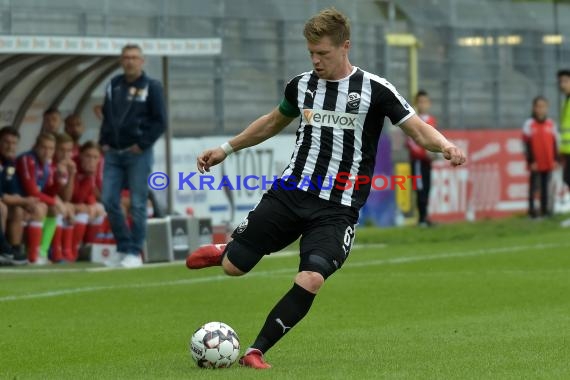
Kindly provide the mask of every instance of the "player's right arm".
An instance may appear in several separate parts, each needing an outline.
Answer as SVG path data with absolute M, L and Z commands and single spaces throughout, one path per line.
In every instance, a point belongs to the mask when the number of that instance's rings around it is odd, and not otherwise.
M 23 191 L 26 196 L 36 198 L 49 206 L 51 205 L 55 205 L 55 198 L 40 191 L 37 184 L 35 174 L 35 161 L 31 157 L 24 155 L 17 160 L 16 164 L 17 170 L 16 169 Z
M 271 112 L 260 117 L 254 121 L 243 131 L 228 142 L 232 153 L 242 149 L 256 145 L 279 133 L 298 116 L 288 116 L 283 113 L 282 105 L 273 109 Z M 211 149 L 207 150 L 198 156 L 197 162 L 198 170 L 202 173 L 209 171 L 210 167 L 220 163 L 227 157 L 228 153 L 221 147 Z
M 464 153 L 452 143 L 445 138 L 441 133 L 418 117 L 417 115 L 413 115 L 400 125 L 401 129 L 419 145 L 432 152 L 443 153 L 444 158 L 450 161 L 454 166 L 461 165 L 466 161 Z

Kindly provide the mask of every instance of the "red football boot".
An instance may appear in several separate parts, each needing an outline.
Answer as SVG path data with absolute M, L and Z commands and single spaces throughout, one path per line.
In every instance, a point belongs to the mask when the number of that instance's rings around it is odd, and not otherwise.
M 221 265 L 224 249 L 225 251 L 226 244 L 208 244 L 200 247 L 193 252 L 187 257 L 186 262 L 186 266 L 190 269 L 198 269 L 213 266 L 217 266 Z
M 248 353 L 247 353 L 238 360 L 240 365 L 256 369 L 267 369 L 271 368 L 271 365 L 267 363 L 264 359 L 263 354 L 260 350 L 256 349 L 250 349 Z

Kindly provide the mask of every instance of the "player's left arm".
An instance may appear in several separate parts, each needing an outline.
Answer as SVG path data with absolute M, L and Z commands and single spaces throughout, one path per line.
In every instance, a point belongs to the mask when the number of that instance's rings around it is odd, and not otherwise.
M 466 158 L 464 153 L 452 143 L 448 140 L 435 128 L 424 122 L 421 118 L 414 114 L 402 123 L 400 125 L 401 129 L 419 145 L 432 152 L 440 153 L 455 166 L 465 163 Z

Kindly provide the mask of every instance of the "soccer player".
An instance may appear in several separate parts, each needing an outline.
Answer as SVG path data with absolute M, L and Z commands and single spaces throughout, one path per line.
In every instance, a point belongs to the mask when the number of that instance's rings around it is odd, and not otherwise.
M 89 243 L 94 242 L 96 237 L 102 226 L 104 215 L 104 210 L 102 204 L 97 203 L 96 194 L 96 180 L 98 165 L 101 155 L 99 145 L 92 141 L 88 141 L 80 147 L 78 172 L 75 176 L 74 186 L 71 201 L 73 205 L 75 218 L 73 238 L 73 243 L 70 260 L 75 261 L 78 257 L 79 248 L 84 241 Z
M 62 119 L 61 118 L 61 114 L 59 110 L 55 108 L 49 108 L 43 113 L 42 125 L 39 133 L 51 133 L 55 135 L 60 134 L 61 123 Z
M 48 263 L 47 255 L 56 227 L 56 216 L 65 213 L 65 204 L 58 196 L 59 188 L 59 175 L 54 172 L 51 165 L 55 149 L 56 139 L 53 134 L 42 132 L 37 136 L 35 144 L 32 150 L 24 153 L 17 158 L 16 165 L 17 172 L 24 196 L 36 198 L 47 206 L 47 216 L 43 223 L 38 224 L 33 221 L 29 224 L 26 233 L 28 237 L 28 260 L 32 263 L 43 265 Z
M 328 8 L 309 19 L 304 28 L 304 34 L 314 70 L 297 75 L 287 83 L 280 105 L 251 123 L 244 131 L 219 147 L 206 150 L 198 156 L 197 165 L 200 172 L 208 171 L 234 152 L 257 144 L 279 133 L 297 117 L 301 116 L 296 142 L 291 160 L 282 175 L 264 195 L 259 203 L 233 233 L 233 240 L 226 245 L 204 245 L 188 256 L 186 264 L 191 270 L 221 264 L 225 273 L 232 276 L 247 274 L 265 255 L 281 250 L 301 236 L 299 271 L 291 288 L 270 312 L 258 336 L 240 360 L 240 364 L 257 369 L 271 368 L 262 356 L 299 322 L 307 313 L 317 293 L 327 279 L 344 264 L 352 246 L 359 210 L 365 202 L 370 190 L 370 183 L 365 183 L 364 176 L 372 177 L 377 147 L 385 116 L 423 147 L 431 151 L 440 152 L 455 166 L 465 163 L 464 154 L 436 130 L 416 116 L 414 110 L 387 80 L 352 65 L 348 57 L 351 45 L 349 22 L 345 16 L 333 8 Z M 346 171 L 362 179 L 360 186 L 338 186 L 337 179 L 332 189 L 320 189 L 319 184 L 326 178 Z M 314 186 L 300 186 L 300 178 L 310 178 Z
M 63 214 L 57 215 L 56 222 L 56 228 L 51 245 L 51 259 L 53 262 L 68 261 L 75 261 L 74 257 L 72 253 L 74 230 L 74 225 L 79 217 L 81 221 L 87 218 L 83 215 L 79 216 L 75 214 L 74 206 L 71 202 L 74 189 L 75 178 L 77 171 L 77 165 L 73 159 L 74 139 L 66 133 L 62 133 L 56 136 L 56 147 L 51 170 L 55 173 L 57 173 L 59 190 L 57 194 L 63 202 L 64 207 Z
M 34 240 L 35 238 L 38 246 L 42 235 L 38 236 L 41 231 L 42 222 L 47 212 L 47 207 L 34 197 L 24 197 L 20 195 L 20 187 L 18 182 L 15 159 L 20 136 L 19 131 L 15 128 L 11 126 L 6 126 L 0 129 L 0 196 L 1 202 L 7 206 L 7 219 L 5 232 L 7 236 L 8 241 L 12 247 L 12 264 L 20 265 L 28 262 L 27 256 L 23 252 L 22 247 L 24 224 L 29 223 L 28 229 L 33 230 L 26 236 L 28 239 L 27 246 L 31 247 L 35 245 Z
M 75 114 L 71 114 L 65 118 L 64 123 L 64 129 L 65 133 L 71 137 L 73 141 L 73 150 L 72 157 L 75 161 L 79 155 L 80 147 L 80 140 L 84 132 L 85 127 L 79 115 Z
M 412 171 L 412 175 L 420 177 L 417 183 L 416 196 L 416 200 L 419 216 L 418 221 L 418 225 L 424 227 L 433 225 L 428 218 L 428 208 L 429 196 L 431 185 L 431 171 L 432 167 L 433 153 L 428 151 L 416 143 L 413 138 L 407 136 L 406 145 L 409 151 Z M 418 116 L 425 122 L 435 128 L 437 127 L 437 121 L 435 117 L 429 114 L 431 103 L 430 97 L 426 91 L 420 90 L 416 95 L 414 101 Z

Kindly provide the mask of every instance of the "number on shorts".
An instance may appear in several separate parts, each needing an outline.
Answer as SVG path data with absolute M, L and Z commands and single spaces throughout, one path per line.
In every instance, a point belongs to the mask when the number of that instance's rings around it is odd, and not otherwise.
M 354 237 L 355 235 L 354 230 L 352 226 L 348 226 L 345 231 L 343 243 L 343 249 L 345 254 L 345 258 L 349 253 L 351 249 L 352 245 L 354 241 Z

